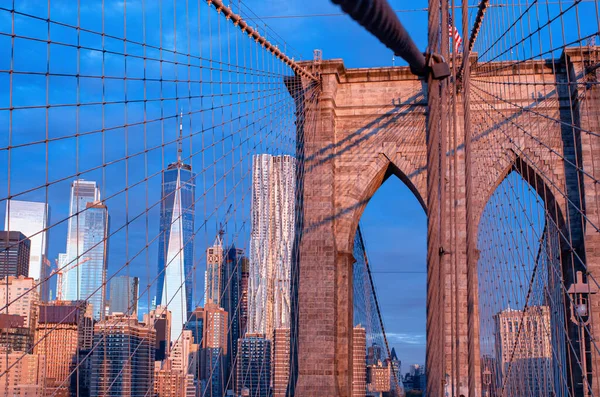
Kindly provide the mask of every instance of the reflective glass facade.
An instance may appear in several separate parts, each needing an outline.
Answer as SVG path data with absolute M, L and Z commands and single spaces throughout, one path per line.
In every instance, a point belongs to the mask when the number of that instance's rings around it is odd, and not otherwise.
M 114 277 L 110 280 L 110 310 L 111 314 L 116 312 L 125 314 L 136 315 L 138 310 L 137 305 L 139 285 L 139 278 L 125 275 Z
M 77 180 L 72 184 L 69 226 L 68 231 L 66 265 L 63 271 L 62 290 L 62 300 L 86 300 L 92 304 L 94 319 L 100 319 L 103 314 L 105 289 L 103 287 L 106 275 L 106 262 L 108 223 L 108 211 L 106 207 L 100 200 L 100 192 L 94 181 Z
M 14 200 L 8 200 L 6 204 L 6 213 L 4 230 L 9 231 L 18 231 L 24 234 L 30 241 L 30 246 L 29 269 L 27 276 L 37 280 L 43 275 L 42 270 L 44 260 L 47 255 L 47 233 L 45 230 L 47 227 L 49 208 L 46 203 Z
M 194 220 L 195 175 L 191 172 L 191 167 L 179 161 L 169 165 L 163 175 L 160 226 L 158 269 L 157 304 L 167 306 L 172 314 L 171 341 L 175 341 L 181 333 L 185 322 L 193 307 L 192 284 Z

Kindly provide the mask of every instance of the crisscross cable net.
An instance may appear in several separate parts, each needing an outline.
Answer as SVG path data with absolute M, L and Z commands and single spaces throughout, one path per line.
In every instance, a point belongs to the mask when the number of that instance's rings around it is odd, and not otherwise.
M 559 2 L 534 1 L 490 1 L 470 56 L 471 70 L 464 87 L 470 97 L 472 141 L 471 182 L 477 193 L 474 203 L 478 231 L 477 246 L 479 251 L 478 270 L 481 388 L 484 395 L 543 396 L 599 395 L 597 371 L 599 350 L 596 340 L 598 274 L 596 245 L 599 238 L 598 197 L 600 118 L 598 112 L 598 2 L 567 1 Z M 474 23 L 476 11 L 471 11 L 468 19 Z
M 3 355 L 0 366 L 0 385 L 8 395 L 16 388 L 37 390 L 44 395 L 122 395 L 151 396 L 165 387 L 179 395 L 192 392 L 211 397 L 246 386 L 255 393 L 265 393 L 237 376 L 249 364 L 238 357 L 238 341 L 248 330 L 248 272 L 264 265 L 251 249 L 259 209 L 254 212 L 258 155 L 294 162 L 291 181 L 295 181 L 303 164 L 298 155 L 297 131 L 311 132 L 303 111 L 316 103 L 317 84 L 313 74 L 297 64 L 287 45 L 268 29 L 244 23 L 250 10 L 241 1 L 231 9 L 221 3 L 188 0 L 71 2 L 50 0 L 42 7 L 14 1 L 0 5 L 0 86 L 0 119 L 4 133 L 0 135 L 0 199 L 7 232 L 18 232 L 3 234 L 3 276 L 36 275 L 30 278 L 3 277 L 1 306 Z M 10 254 L 25 245 L 40 255 L 37 264 L 30 260 L 28 272 L 12 271 Z M 264 349 L 258 372 L 270 385 L 272 356 Z M 212 294 L 204 282 L 212 275 L 220 280 Z M 38 377 L 33 381 L 20 374 L 38 365 Z M 294 226 L 296 204 L 292 185 L 290 223 Z M 271 228 L 272 238 L 284 240 L 283 230 Z M 212 260 L 209 249 L 220 249 L 221 257 Z M 289 283 L 292 274 L 279 274 L 280 281 Z M 259 339 L 272 343 L 273 335 L 263 334 Z M 169 317 L 170 336 L 163 317 Z M 30 227 L 40 218 L 42 226 Z M 57 257 L 56 266 L 47 265 Z M 275 190 L 280 181 L 271 181 Z

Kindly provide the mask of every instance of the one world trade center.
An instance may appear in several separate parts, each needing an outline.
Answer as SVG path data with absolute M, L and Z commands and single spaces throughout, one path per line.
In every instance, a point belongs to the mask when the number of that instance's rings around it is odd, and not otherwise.
M 166 306 L 172 313 L 171 342 L 175 342 L 179 338 L 188 315 L 192 310 L 192 270 L 193 266 L 195 181 L 195 175 L 192 171 L 191 165 L 185 164 L 182 159 L 182 125 L 180 121 L 180 127 L 177 151 L 177 161 L 168 165 L 163 174 L 162 183 L 158 269 L 157 300 L 158 305 Z

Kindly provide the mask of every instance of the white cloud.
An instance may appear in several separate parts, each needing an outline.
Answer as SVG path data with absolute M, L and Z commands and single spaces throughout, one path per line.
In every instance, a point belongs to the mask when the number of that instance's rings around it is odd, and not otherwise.
M 402 343 L 406 344 L 415 345 L 425 345 L 426 341 L 426 336 L 423 334 L 396 333 L 395 333 L 386 332 L 387 337 L 392 344 L 397 343 L 402 344 Z

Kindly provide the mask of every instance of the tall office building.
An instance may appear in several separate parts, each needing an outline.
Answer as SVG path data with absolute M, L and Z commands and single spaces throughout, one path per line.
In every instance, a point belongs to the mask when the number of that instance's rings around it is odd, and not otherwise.
M 191 331 L 193 342 L 191 356 L 190 373 L 195 375 L 194 376 L 197 381 L 203 380 L 202 363 L 204 351 L 201 347 L 203 343 L 204 325 L 204 307 L 197 307 L 191 314 L 189 320 L 186 325 L 185 329 Z
M 225 361 L 226 368 L 225 375 L 227 379 L 232 378 L 231 387 L 234 384 L 235 370 L 232 366 L 237 356 L 237 340 L 241 337 L 240 328 L 240 297 L 241 293 L 240 286 L 242 271 L 242 261 L 244 257 L 244 250 L 237 248 L 233 244 L 226 252 L 221 270 L 222 287 L 221 294 L 221 305 L 228 314 L 228 344 L 227 348 L 228 354 Z
M 33 337 L 31 328 L 24 325 L 24 318 L 18 315 L 0 314 L 0 348 L 9 353 L 14 351 L 29 352 L 33 345 Z
M 6 201 L 5 231 L 18 231 L 24 234 L 30 241 L 29 271 L 25 275 L 39 281 L 44 275 L 43 271 L 44 261 L 47 256 L 47 233 L 46 229 L 48 225 L 49 211 L 49 206 L 45 203 L 15 200 L 10 200 Z
M 175 397 L 186 396 L 195 397 L 194 376 L 194 366 L 192 362 L 194 357 L 193 353 L 195 350 L 193 340 L 192 331 L 188 330 L 184 330 L 180 338 L 176 341 L 171 350 L 170 357 L 162 362 L 156 362 L 155 369 L 155 392 L 158 397 Z
M 205 396 L 220 397 L 224 395 L 227 384 L 227 380 L 225 376 L 227 363 L 226 359 L 228 352 L 228 340 L 227 335 L 228 313 L 222 308 L 212 302 L 208 302 L 203 309 L 204 313 L 204 334 L 202 340 L 202 353 L 201 364 L 202 374 L 201 379 L 205 381 L 206 389 Z
M 373 342 L 371 346 L 367 348 L 367 364 L 374 365 L 378 362 L 383 360 L 383 354 L 382 347 L 380 346 L 375 342 Z M 417 367 L 418 369 L 418 365 L 416 365 Z
M 273 376 L 272 382 L 273 388 L 273 397 L 286 397 L 286 395 L 290 374 L 290 328 L 277 328 L 274 330 L 273 345 L 273 362 L 272 360 Z
M 188 315 L 193 309 L 192 305 L 193 299 L 192 295 L 193 277 L 192 273 L 194 256 L 194 216 L 195 178 L 190 165 L 184 163 L 182 159 L 182 125 L 180 122 L 180 134 L 177 153 L 177 161 L 168 165 L 162 176 L 162 185 L 158 265 L 157 304 L 167 306 L 172 314 L 171 342 L 178 338 L 182 331 Z
M 81 361 L 82 355 L 79 353 L 91 351 L 92 346 L 93 328 L 92 309 L 90 305 L 84 301 L 58 301 L 49 303 L 41 303 L 38 308 L 38 317 L 34 339 L 34 353 L 45 357 L 45 367 L 46 379 L 44 388 L 49 395 L 63 396 L 68 397 L 73 392 L 85 395 L 81 390 L 89 387 L 89 373 L 85 373 L 89 366 L 89 358 Z M 79 365 L 80 382 L 77 381 L 72 371 Z
M 262 397 L 270 397 L 271 355 L 271 341 L 260 334 L 247 334 L 246 337 L 238 340 L 238 349 L 236 386 L 235 391 L 237 396 L 247 392 L 249 396 Z
M 164 360 L 169 356 L 171 339 L 171 328 L 172 320 L 171 313 L 165 306 L 159 306 L 144 315 L 143 320 L 144 323 L 155 330 L 155 360 L 160 361 Z
M 395 394 L 393 395 L 403 394 L 402 376 L 401 369 L 401 359 L 400 361 L 393 346 L 392 348 L 389 359 L 386 359 L 386 363 L 391 366 L 392 375 L 391 382 L 391 386 L 392 390 Z
M 115 277 L 110 280 L 110 312 L 111 314 L 116 312 L 133 315 L 137 316 L 138 306 L 137 308 L 139 284 L 139 278 L 125 275 Z
M 380 393 L 389 392 L 391 389 L 391 366 L 384 366 L 382 362 L 378 361 L 377 363 L 367 365 L 367 392 L 372 393 Z
M 35 287 L 35 279 L 22 276 L 16 277 L 8 276 L 10 277 L 0 279 L 0 307 L 5 308 L 1 311 L 5 314 L 22 316 L 24 323 L 24 327 L 29 327 L 34 323 L 35 313 L 34 309 L 39 301 L 39 296 Z M 3 307 L 10 303 L 6 308 Z
M 92 371 L 91 396 L 116 397 L 150 396 L 154 389 L 154 357 L 155 330 L 138 321 L 136 317 L 120 314 L 109 315 L 105 320 L 96 323 L 94 327 L 94 349 L 92 359 Z
M 52 300 L 52 291 L 56 291 L 55 278 L 51 277 L 53 269 L 51 261 L 46 257 L 42 258 L 41 270 L 41 274 L 40 276 L 42 284 L 39 287 L 40 296 L 40 300 L 46 302 Z
M 494 315 L 495 325 L 495 341 L 496 359 L 500 369 L 502 377 L 501 381 L 508 395 L 522 396 L 529 395 L 550 395 L 553 390 L 552 345 L 550 315 L 549 306 L 529 306 L 524 310 L 506 309 Z
M 249 309 L 248 305 L 249 303 L 248 298 L 249 266 L 249 260 L 247 257 L 243 257 L 241 263 L 241 268 L 242 270 L 240 284 L 240 302 L 239 306 L 240 316 L 240 337 L 244 336 L 247 330 L 248 319 Z
M 203 337 L 204 321 L 204 307 L 197 307 L 191 314 L 189 320 L 186 324 L 185 330 L 191 330 L 194 343 L 200 345 L 202 342 Z
M 223 233 L 224 232 L 220 231 L 211 247 L 207 248 L 206 255 L 205 287 L 205 295 L 204 300 L 205 304 L 210 302 L 219 306 L 221 305 L 222 280 L 222 266 L 224 258 L 224 253 L 222 237 Z
M 366 330 L 360 325 L 356 325 L 353 330 L 353 354 L 352 358 L 353 362 L 352 395 L 354 397 L 364 397 L 366 393 Z
M 173 369 L 182 373 L 187 373 L 190 365 L 190 355 L 192 348 L 193 340 L 192 331 L 188 330 L 184 330 L 178 340 L 174 344 L 171 351 L 170 357 L 172 364 Z
M 202 346 L 205 348 L 220 348 L 224 354 L 228 354 L 227 345 L 227 335 L 228 313 L 222 308 L 210 302 L 204 306 L 204 334 Z
M 249 283 L 249 305 L 250 309 L 248 331 L 252 333 L 261 333 L 271 340 L 274 328 L 290 328 L 290 293 L 291 259 L 294 236 L 295 208 L 295 159 L 290 156 L 273 156 L 264 154 L 253 156 L 251 227 Z
M 2 358 L 0 361 L 0 372 L 3 376 L 0 379 L 0 390 L 4 396 L 17 397 L 42 397 L 43 388 L 45 381 L 45 356 L 36 354 L 27 354 L 23 352 L 10 352 L 0 347 L 0 355 Z
M 100 319 L 104 314 L 105 291 L 104 284 L 106 275 L 107 257 L 107 241 L 109 220 L 107 207 L 100 200 L 100 191 L 94 181 L 87 181 L 79 179 L 73 182 L 71 190 L 70 215 L 68 225 L 67 248 L 62 280 L 62 299 L 71 301 L 78 300 L 85 300 L 92 304 L 94 319 Z
M 158 397 L 197 397 L 194 381 L 194 376 L 180 371 L 173 368 L 173 364 L 172 360 L 168 359 L 162 362 L 160 361 L 155 361 L 154 372 L 154 392 L 153 396 Z
M 26 277 L 29 271 L 30 249 L 30 240 L 22 233 L 18 231 L 0 231 L 0 277 L 14 276 L 15 277 L 22 276 Z

